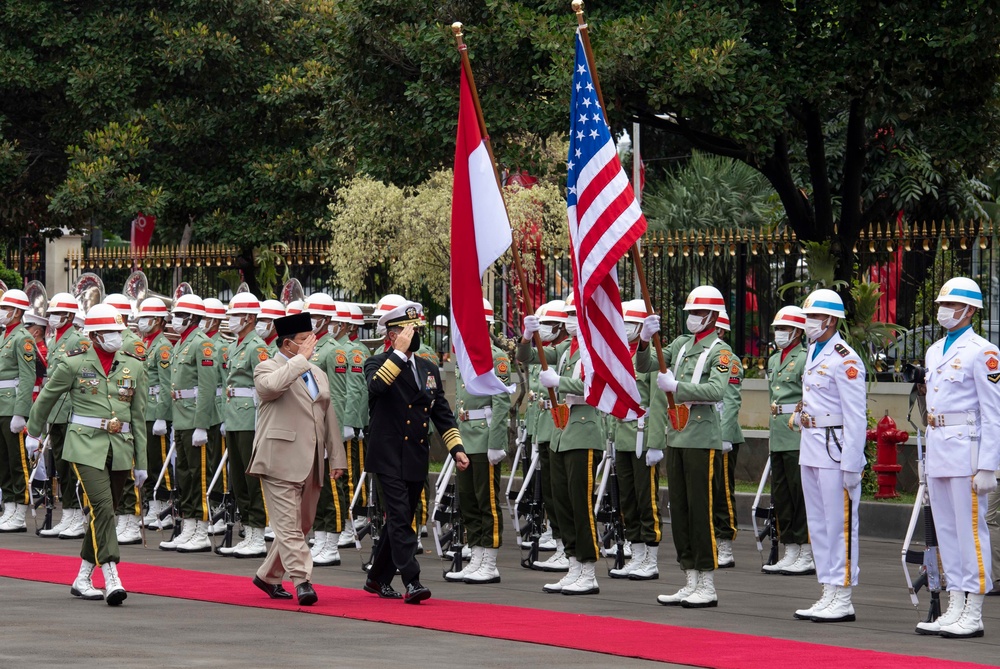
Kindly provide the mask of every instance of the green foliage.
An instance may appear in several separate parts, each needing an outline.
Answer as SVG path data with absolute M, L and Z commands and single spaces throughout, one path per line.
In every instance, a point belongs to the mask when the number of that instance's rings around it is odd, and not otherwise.
M 260 291 L 259 298 L 264 299 L 276 299 L 275 288 L 284 284 L 290 278 L 288 266 L 280 252 L 287 251 L 287 244 L 279 243 L 274 245 L 277 250 L 267 246 L 258 247 L 254 251 L 254 263 L 256 267 L 256 278 Z
M 877 355 L 895 342 L 897 333 L 904 329 L 892 323 L 885 323 L 877 320 L 877 314 L 883 293 L 880 288 L 880 284 L 863 279 L 853 279 L 850 291 L 852 309 L 847 318 L 840 321 L 840 332 L 849 345 L 857 352 L 866 370 L 866 377 L 870 386 L 876 382 L 876 372 L 881 371 L 877 362 Z
M 4 263 L 0 262 L 0 281 L 4 282 L 8 289 L 21 288 L 24 284 L 22 277 L 16 270 L 7 268 Z

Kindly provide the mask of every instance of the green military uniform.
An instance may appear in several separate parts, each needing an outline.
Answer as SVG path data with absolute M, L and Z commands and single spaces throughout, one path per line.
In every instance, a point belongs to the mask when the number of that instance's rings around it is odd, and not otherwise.
M 538 446 L 541 490 L 543 507 L 554 539 L 561 540 L 562 535 L 554 508 L 552 485 L 551 453 L 554 448 L 554 441 L 559 430 L 555 427 L 548 390 L 541 385 L 538 379 L 541 369 L 540 364 L 534 364 L 529 379 L 534 404 L 537 412 L 534 427 L 535 442 Z M 570 347 L 570 339 L 545 348 L 553 350 L 558 361 Z
M 216 356 L 217 384 L 215 391 L 215 416 L 209 434 L 208 450 L 209 482 L 218 469 L 227 446 L 227 438 L 221 434 L 221 426 L 224 421 L 224 410 L 226 399 L 224 391 L 228 374 L 230 341 L 222 337 L 221 331 L 217 330 L 212 333 L 206 333 L 215 345 Z M 215 486 L 210 494 L 214 504 L 220 502 L 222 493 L 227 490 L 229 485 L 228 472 L 224 469 Z
M 251 330 L 244 338 L 234 343 L 229 350 L 225 391 L 225 401 L 223 419 L 226 425 L 230 470 L 232 474 L 231 483 L 242 524 L 246 527 L 263 529 L 268 523 L 259 477 L 245 475 L 252 452 L 255 433 L 256 406 L 253 374 L 257 365 L 270 357 L 267 346 L 255 331 Z
M 81 508 L 76 493 L 76 477 L 70 464 L 62 456 L 67 427 L 72 407 L 69 395 L 63 395 L 56 402 L 48 419 L 50 444 L 55 469 L 53 473 L 59 482 L 60 498 L 63 511 Z M 48 367 L 47 376 L 51 376 L 59 365 L 64 363 L 68 352 L 79 347 L 82 341 L 89 347 L 91 341 L 82 335 L 75 327 L 69 324 L 61 334 L 54 334 L 48 346 Z
M 170 391 L 171 387 L 173 345 L 162 331 L 146 341 L 147 347 L 146 373 L 149 384 L 148 400 L 146 406 L 147 440 L 147 460 L 150 470 L 150 475 L 144 487 L 146 499 L 153 500 L 153 488 L 169 452 L 169 435 L 173 402 Z M 166 501 L 169 496 L 169 491 L 174 489 L 174 483 L 168 466 L 163 483 L 163 491 L 156 491 L 161 501 Z M 166 423 L 167 433 L 163 435 L 152 435 L 153 424 L 158 420 L 162 420 Z
M 127 515 L 142 516 L 142 502 L 135 489 L 134 482 L 130 475 L 122 493 L 116 513 L 120 515 Z M 123 340 L 123 349 L 135 352 L 137 344 L 145 359 L 148 352 L 144 343 L 138 335 L 130 329 L 127 328 L 121 332 Z M 149 443 L 147 434 L 147 444 Z M 123 319 L 127 317 L 123 315 Z
M 802 400 L 802 381 L 807 359 L 807 349 L 799 344 L 784 355 L 780 350 L 769 358 L 767 368 L 771 409 L 769 448 L 771 463 L 772 499 L 774 506 L 779 539 L 784 544 L 809 544 L 808 529 L 799 462 L 800 433 L 791 429 L 788 423 L 796 404 Z
M 466 470 L 457 472 L 457 486 L 460 503 L 460 511 L 469 545 L 498 549 L 502 543 L 503 523 L 500 494 L 501 467 L 490 463 L 487 454 L 489 450 L 507 451 L 510 397 L 507 392 L 478 397 L 469 393 L 456 366 L 456 396 L 460 434 L 470 465 Z M 510 384 L 510 362 L 508 353 L 493 345 L 492 354 L 495 375 L 505 384 Z
M 324 371 L 328 375 L 331 398 L 331 405 L 337 417 L 338 425 L 343 425 L 342 414 L 346 390 L 347 356 L 344 346 L 332 335 L 324 334 L 319 340 L 310 361 Z M 324 467 L 325 473 L 318 503 L 316 516 L 312 528 L 317 532 L 338 533 L 343 532 L 349 500 L 345 500 L 346 492 L 330 475 L 329 463 L 325 460 Z M 338 366 L 341 371 L 336 373 Z
M 2 449 L 0 456 L 0 486 L 5 507 L 9 504 L 30 505 L 30 494 L 25 482 L 31 474 L 23 442 L 23 433 L 12 433 L 10 429 L 12 416 L 27 417 L 32 406 L 32 394 L 36 376 L 36 358 L 38 354 L 34 339 L 21 322 L 13 327 L 8 327 L 0 344 L 0 442 Z
M 692 335 L 683 335 L 674 340 L 663 352 L 667 366 L 671 368 L 679 385 L 674 395 L 677 403 L 689 403 L 690 417 L 685 429 L 678 433 L 667 420 L 667 441 L 666 468 L 673 539 L 681 568 L 685 570 L 712 571 L 717 567 L 717 552 L 712 510 L 713 477 L 716 468 L 720 466 L 722 444 L 721 421 L 715 404 L 722 401 L 731 374 L 730 368 L 735 356 L 713 333 L 699 339 Z M 636 369 L 640 373 L 657 371 L 658 361 L 651 355 L 649 346 L 640 347 L 636 355 Z
M 60 397 L 66 394 L 72 395 L 72 412 L 62 455 L 73 466 L 82 487 L 85 506 L 91 511 L 81 554 L 84 560 L 99 565 L 120 560 L 115 527 L 115 512 L 122 490 L 128 483 L 132 468 L 147 470 L 145 416 L 148 388 L 145 366 L 145 347 L 134 339 L 115 354 L 110 370 L 107 374 L 94 346 L 77 348 L 67 353 L 65 361 L 52 371 L 29 416 L 28 433 L 41 436 L 47 419 Z M 90 425 L 95 421 L 104 421 L 105 427 Z
M 348 476 L 342 478 L 346 486 L 348 504 L 353 499 L 360 475 L 364 468 L 365 449 L 363 433 L 369 422 L 368 411 L 368 391 L 363 369 L 365 360 L 370 356 L 370 351 L 359 339 L 352 342 L 345 336 L 342 341 L 347 350 L 348 363 L 347 382 L 347 395 L 345 399 L 343 413 L 344 425 L 354 428 L 355 436 L 345 443 Z M 359 506 L 363 506 L 367 501 L 363 490 Z M 363 508 L 358 508 L 359 514 L 363 514 Z
M 744 439 L 739 421 L 739 414 L 742 403 L 742 382 L 744 375 L 742 363 L 736 356 L 732 356 L 730 367 L 730 377 L 725 390 L 720 412 L 722 441 L 732 445 L 732 450 L 723 452 L 720 466 L 715 469 L 713 498 L 715 533 L 717 540 L 734 540 L 737 534 L 737 526 L 735 492 L 735 473 L 739 448 Z

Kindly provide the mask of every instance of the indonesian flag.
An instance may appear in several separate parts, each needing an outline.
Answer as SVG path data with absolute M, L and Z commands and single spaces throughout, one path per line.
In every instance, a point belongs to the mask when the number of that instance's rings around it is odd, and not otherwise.
M 138 212 L 135 219 L 133 219 L 131 227 L 131 246 L 133 251 L 148 248 L 152 237 L 156 221 L 156 217 L 152 215 L 148 215 Z
M 514 392 L 514 386 L 507 386 L 495 375 L 490 335 L 484 313 L 481 283 L 484 274 L 512 243 L 512 232 L 490 157 L 481 131 L 468 80 L 464 68 L 461 73 L 459 113 L 454 170 L 451 237 L 451 322 L 452 342 L 465 387 L 470 394 L 482 396 Z

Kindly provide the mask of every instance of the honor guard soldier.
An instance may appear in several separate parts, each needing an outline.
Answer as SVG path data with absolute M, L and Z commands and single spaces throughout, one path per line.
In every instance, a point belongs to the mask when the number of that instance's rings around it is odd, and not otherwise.
M 173 345 L 164 332 L 169 311 L 161 298 L 151 297 L 143 300 L 138 307 L 137 327 L 147 352 L 145 366 L 148 385 L 148 396 L 145 408 L 147 456 L 148 470 L 158 474 L 162 469 L 169 452 L 169 433 L 172 417 L 171 377 L 172 371 Z M 143 496 L 148 502 L 147 514 L 142 521 L 146 528 L 156 530 L 172 529 L 173 525 L 173 514 L 166 514 L 162 520 L 159 516 L 169 509 L 169 490 L 174 489 L 174 482 L 168 466 L 164 480 L 164 489 L 155 491 L 159 498 L 154 497 L 155 480 L 148 479 L 142 489 Z
M 170 328 L 181 337 L 174 346 L 173 367 L 171 379 L 172 413 L 176 454 L 176 474 L 180 497 L 181 532 L 176 538 L 159 544 L 161 550 L 184 552 L 206 552 L 212 550 L 208 535 L 211 512 L 206 500 L 206 487 L 213 473 L 209 467 L 209 455 L 205 447 L 209 439 L 209 431 L 217 414 L 215 395 L 217 384 L 217 362 L 215 346 L 198 325 L 205 314 L 203 300 L 195 295 L 184 295 L 174 303 Z
M 449 322 L 447 316 L 442 314 L 435 317 L 433 327 L 436 335 L 434 348 L 442 365 L 450 359 L 450 354 L 451 350 L 449 335 Z
M 798 306 L 787 306 L 780 309 L 773 319 L 774 339 L 777 350 L 768 360 L 767 371 L 770 405 L 769 437 L 771 492 L 779 540 L 784 546 L 784 554 L 775 564 L 763 565 L 762 572 L 774 574 L 795 575 L 815 574 L 815 565 L 809 536 L 799 461 L 800 434 L 789 426 L 788 420 L 802 399 L 802 382 L 808 356 L 802 340 L 806 317 Z
M 257 401 L 254 384 L 254 371 L 258 364 L 271 358 L 268 349 L 255 330 L 257 316 L 261 309 L 260 301 L 249 292 L 235 294 L 228 307 L 228 330 L 237 337 L 230 349 L 224 395 L 226 399 L 223 418 L 226 430 L 231 485 L 244 531 L 244 539 L 234 546 L 218 548 L 219 554 L 243 558 L 263 557 L 266 553 L 264 529 L 267 525 L 267 516 L 259 477 L 245 475 L 250 463 L 255 435 Z
M 646 413 L 634 421 L 624 421 L 610 416 L 615 448 L 615 463 L 619 487 L 620 503 L 626 538 L 632 545 L 632 558 L 620 569 L 611 569 L 608 574 L 613 578 L 635 580 L 658 580 L 658 547 L 662 538 L 661 517 L 658 501 L 659 487 L 658 466 L 666 446 L 665 436 L 667 409 L 666 396 L 656 387 L 654 374 L 638 373 L 636 377 L 642 407 Z M 622 304 L 627 339 L 634 355 L 637 348 L 642 324 L 647 316 L 644 300 L 636 299 Z
M 717 317 L 726 310 L 723 296 L 715 287 L 705 285 L 696 287 L 689 293 L 684 308 L 688 314 L 686 325 L 689 334 L 677 337 L 663 352 L 668 371 L 657 375 L 657 385 L 661 391 L 674 393 L 677 402 L 687 404 L 690 413 L 687 425 L 678 432 L 668 420 L 666 467 L 672 531 L 678 561 L 686 576 L 685 584 L 677 593 L 657 596 L 659 604 L 697 608 L 717 606 L 717 595 L 714 585 L 714 571 L 717 567 L 717 551 L 711 499 L 716 468 L 722 467 L 723 451 L 721 423 L 716 404 L 722 401 L 730 378 L 734 354 L 716 335 Z M 648 344 L 653 334 L 659 330 L 659 316 L 651 315 L 645 319 L 640 335 L 641 342 L 636 355 L 636 371 L 651 372 L 657 369 L 658 361 L 651 356 Z
M 468 389 L 460 370 L 456 367 L 456 396 L 460 434 L 470 465 L 466 470 L 457 472 L 457 487 L 462 521 L 472 553 L 471 561 L 461 571 L 445 573 L 445 580 L 477 584 L 498 583 L 501 579 L 496 563 L 498 550 L 502 544 L 503 524 L 500 495 L 501 463 L 507 455 L 510 395 L 507 391 L 491 395 L 474 395 Z M 510 362 L 508 354 L 494 344 L 492 348 L 493 372 L 504 385 L 510 384 Z M 484 298 L 483 307 L 485 319 L 491 329 L 495 322 L 492 305 Z
M 227 447 L 226 428 L 223 417 L 225 402 L 224 390 L 228 371 L 228 357 L 229 341 L 222 336 L 221 325 L 227 314 L 226 306 L 217 298 L 204 298 L 203 302 L 205 307 L 206 315 L 199 325 L 214 345 L 216 358 L 217 384 L 215 391 L 216 413 L 209 431 L 208 454 L 208 467 L 210 480 L 218 469 L 223 455 Z M 227 472 L 223 471 L 214 489 L 209 491 L 210 511 L 213 517 L 218 517 L 217 522 L 209 523 L 208 534 L 213 535 L 225 534 L 226 529 L 224 514 L 220 513 L 222 509 L 222 496 L 228 482 Z
M 22 320 L 24 315 L 30 308 L 30 302 L 24 291 L 12 289 L 0 295 L 0 327 L 4 328 L 0 352 L 0 436 L 4 453 L 0 456 L 0 486 L 4 507 L 0 520 L 0 532 L 26 532 L 25 516 L 30 502 L 30 494 L 26 483 L 30 473 L 23 441 L 23 432 L 32 402 L 32 391 L 36 377 L 36 345 L 32 336 L 25 328 Z
M 113 293 L 106 296 L 102 303 L 113 307 L 119 315 L 121 315 L 126 328 L 121 334 L 126 345 L 133 344 L 140 339 L 132 330 L 128 329 L 128 324 L 132 317 L 133 313 L 132 305 L 128 298 L 122 294 L 118 293 Z
M 861 493 L 861 480 L 866 461 L 864 450 L 867 429 L 865 371 L 858 355 L 843 340 L 838 332 L 838 323 L 845 315 L 842 299 L 833 290 L 819 289 L 806 298 L 802 310 L 807 319 L 804 330 L 809 343 L 803 386 L 802 410 L 791 417 L 801 426 L 800 467 L 809 529 L 813 547 L 817 578 L 823 589 L 822 597 L 812 607 L 795 611 L 794 618 L 820 622 L 842 622 L 856 620 L 850 595 L 858 579 L 858 512 Z
M 286 305 L 285 309 L 287 315 L 296 315 L 302 313 L 305 307 L 305 304 L 303 300 L 293 300 Z
M 55 472 L 51 473 L 58 479 L 62 514 L 58 523 L 51 528 L 39 530 L 39 537 L 82 538 L 85 532 L 84 518 L 76 491 L 76 479 L 70 463 L 63 458 L 63 449 L 71 408 L 69 395 L 63 395 L 56 401 L 52 413 L 48 418 L 48 431 Z M 83 336 L 72 323 L 79 309 L 76 299 L 68 293 L 57 293 L 50 299 L 47 310 L 49 325 L 53 334 L 50 341 L 49 376 L 65 361 L 66 353 L 79 347 L 82 340 L 89 346 L 90 340 Z
M 731 544 L 737 535 L 735 484 L 735 473 L 739 446 L 745 442 L 739 422 L 739 414 L 742 403 L 742 382 L 745 374 L 739 356 L 733 355 L 730 364 L 730 376 L 722 402 L 716 405 L 720 415 L 723 444 L 721 465 L 715 469 L 713 497 L 715 531 L 717 547 L 717 561 L 719 569 L 736 567 Z M 719 315 L 716 325 L 717 337 L 726 345 L 724 337 L 732 330 L 728 313 L 724 312 Z
M 30 413 L 26 446 L 29 453 L 36 451 L 47 419 L 59 398 L 66 393 L 72 395 L 72 411 L 64 447 L 64 458 L 71 463 L 80 482 L 85 505 L 89 510 L 89 519 L 81 553 L 82 563 L 70 590 L 74 596 L 90 600 L 104 599 L 111 606 L 119 605 L 127 596 L 116 569 L 120 556 L 115 530 L 115 513 L 124 487 L 130 484 L 134 465 L 135 484 L 142 486 L 146 478 L 146 435 L 144 414 L 147 392 L 144 345 L 136 340 L 125 348 L 122 335 L 126 327 L 121 315 L 110 305 L 94 305 L 86 317 L 84 331 L 93 342 L 92 346 L 74 349 L 66 354 L 66 361 L 54 369 Z M 101 566 L 106 584 L 104 594 L 92 585 L 91 575 L 96 566 Z
M 949 598 L 949 608 L 936 621 L 919 623 L 916 632 L 952 638 L 983 637 L 982 610 L 984 599 L 992 584 L 989 535 L 985 518 L 988 494 L 997 488 L 996 471 L 1000 465 L 1000 353 L 997 346 L 974 332 L 970 323 L 983 304 L 980 287 L 970 279 L 956 276 L 943 285 L 936 300 L 938 304 L 937 321 L 948 333 L 928 349 L 926 354 L 927 420 L 926 476 L 930 501 Z
M 543 585 L 544 592 L 572 595 L 600 594 L 595 569 L 599 550 L 593 504 L 596 468 L 600 457 L 606 446 L 606 434 L 601 413 L 586 403 L 579 348 L 576 310 L 570 299 L 565 304 L 567 315 L 566 329 L 572 340 L 567 349 L 543 350 L 548 364 L 556 365 L 540 372 L 539 380 L 542 387 L 555 389 L 569 408 L 569 420 L 564 430 L 555 430 L 553 451 L 550 455 L 551 478 L 554 510 L 569 562 L 568 574 L 557 582 Z M 539 329 L 540 323 L 536 316 L 526 316 L 522 339 L 518 348 L 517 359 L 522 362 L 538 362 L 538 352 L 531 345 L 531 337 Z
M 257 319 L 255 330 L 268 348 L 270 357 L 275 356 L 277 349 L 276 344 L 277 334 L 274 328 L 273 321 L 286 315 L 286 310 L 284 305 L 280 301 L 271 299 L 261 301 L 261 311 Z

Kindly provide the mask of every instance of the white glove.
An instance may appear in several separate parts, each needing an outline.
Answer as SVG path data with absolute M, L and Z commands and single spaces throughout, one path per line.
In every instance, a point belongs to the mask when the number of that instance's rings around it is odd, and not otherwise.
M 549 369 L 542 370 L 539 375 L 539 382 L 543 387 L 548 388 L 557 389 L 559 385 L 560 376 L 553 368 L 547 368 Z
M 162 419 L 159 419 L 154 422 L 152 429 L 152 434 L 158 436 L 166 435 L 167 429 L 166 421 Z
M 722 443 L 723 449 L 722 447 L 722 452 L 725 453 L 731 452 L 733 449 L 733 445 L 731 441 L 723 441 Z
M 26 423 L 26 419 L 22 416 L 15 415 L 11 417 L 10 427 L 10 431 L 15 434 L 18 434 L 24 430 Z
M 656 466 L 663 458 L 663 451 L 659 449 L 650 449 L 646 451 L 645 460 L 647 466 L 652 467 Z
M 506 458 L 506 452 L 501 449 L 488 449 L 487 454 L 488 459 L 491 465 L 496 465 Z
M 531 338 L 539 329 L 540 325 L 539 318 L 533 315 L 524 316 L 523 324 L 522 337 L 526 340 Z
M 843 471 L 843 488 L 849 492 L 860 486 L 862 478 L 862 472 L 857 472 Z
M 640 339 L 644 342 L 649 342 L 654 334 L 658 333 L 660 330 L 660 316 L 656 314 L 651 314 L 643 320 L 640 332 Z
M 220 435 L 224 437 L 226 436 L 226 426 L 225 422 L 222 422 L 219 427 L 220 431 Z
M 200 447 L 206 444 L 208 440 L 207 430 L 201 428 L 197 428 L 193 431 L 192 440 L 192 444 L 196 447 Z
M 343 440 L 348 441 L 354 439 L 356 435 L 356 432 L 354 428 L 346 425 L 343 429 Z
M 997 488 L 997 482 L 995 472 L 991 470 L 979 470 L 974 476 L 972 485 L 975 492 L 980 495 L 988 494 L 994 492 Z
M 34 470 L 34 476 L 32 480 L 37 481 L 44 481 L 48 480 L 47 470 L 45 464 L 45 460 L 46 459 L 42 458 L 37 461 L 35 472 Z
M 147 480 L 148 476 L 147 470 L 143 470 L 135 469 L 134 472 L 134 483 L 135 487 L 141 488 L 145 481 Z
M 30 460 L 38 450 L 40 446 L 40 441 L 38 437 L 34 437 L 29 434 L 25 438 L 25 448 L 27 456 Z
M 657 380 L 657 385 L 660 390 L 664 392 L 674 393 L 677 390 L 678 384 L 671 370 L 669 369 L 665 372 L 658 373 Z

